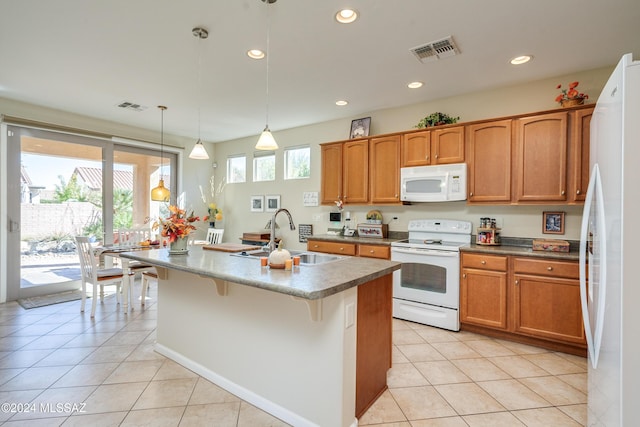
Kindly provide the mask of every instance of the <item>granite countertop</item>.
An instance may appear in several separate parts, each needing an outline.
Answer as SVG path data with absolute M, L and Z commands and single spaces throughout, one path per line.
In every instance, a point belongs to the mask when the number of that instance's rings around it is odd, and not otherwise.
M 522 238 L 503 238 L 502 245 L 493 246 L 489 245 L 479 245 L 472 243 L 470 247 L 465 247 L 461 248 L 461 252 L 472 252 L 499 255 L 509 255 L 556 259 L 560 260 L 579 261 L 579 242 L 570 241 L 570 252 L 534 251 L 532 248 L 532 239 Z
M 202 249 L 199 245 L 189 247 L 189 255 L 169 255 L 168 249 L 156 249 L 123 253 L 119 256 L 150 264 L 154 266 L 183 271 L 214 279 L 218 279 L 272 291 L 305 299 L 314 300 L 329 296 L 389 274 L 400 268 L 401 263 L 379 259 L 343 256 L 341 260 L 315 265 L 301 265 L 290 271 L 261 267 L 258 257 L 248 257 L 236 256 L 226 252 Z
M 392 242 L 403 240 L 408 238 L 408 233 L 404 233 L 400 232 L 396 234 L 390 232 L 389 237 L 385 238 L 361 237 L 357 236 L 353 237 L 349 237 L 340 235 L 332 235 L 328 234 L 324 235 L 318 235 L 308 236 L 308 240 L 313 240 L 335 242 L 343 243 L 366 244 L 386 246 L 390 246 Z

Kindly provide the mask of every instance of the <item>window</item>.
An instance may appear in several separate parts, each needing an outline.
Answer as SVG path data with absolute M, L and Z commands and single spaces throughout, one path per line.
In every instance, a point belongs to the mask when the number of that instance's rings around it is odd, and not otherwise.
M 266 152 L 254 153 L 253 168 L 253 182 L 264 181 L 275 181 L 275 153 L 267 151 Z
M 246 156 L 242 155 L 236 156 L 228 157 L 227 162 L 227 183 L 237 183 L 246 182 Z
M 285 179 L 291 179 L 310 178 L 310 147 L 298 147 L 285 149 L 284 153 L 285 171 Z

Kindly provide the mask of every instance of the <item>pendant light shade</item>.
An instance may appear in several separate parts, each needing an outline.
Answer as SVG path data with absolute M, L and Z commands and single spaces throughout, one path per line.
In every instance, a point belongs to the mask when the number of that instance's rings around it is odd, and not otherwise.
M 210 158 L 204 146 L 201 141 L 200 135 L 201 129 L 200 118 L 201 120 L 201 103 L 199 100 L 198 105 L 198 139 L 191 152 L 188 158 L 195 159 L 205 160 Z M 201 40 L 208 38 L 208 32 L 206 29 L 199 27 L 192 28 L 192 34 L 199 39 L 199 44 Z M 201 88 L 202 50 L 200 46 L 199 47 L 198 70 L 198 98 L 202 92 Z
M 267 125 L 263 131 L 260 136 L 255 148 L 259 150 L 275 150 L 279 148 Z
M 268 122 L 269 120 L 269 68 L 270 54 L 269 50 L 270 40 L 270 22 L 268 9 L 267 10 L 267 27 L 266 50 L 266 124 L 264 129 L 260 136 L 255 148 L 258 150 L 275 150 L 279 148 L 269 128 Z M 276 2 L 278 0 L 260 0 L 265 3 L 267 8 L 271 4 Z
M 200 159 L 204 160 L 209 159 L 208 153 L 207 152 L 200 139 L 198 139 L 198 140 L 194 146 L 189 156 L 189 158 L 194 159 Z
M 163 156 L 163 131 L 164 111 L 168 108 L 165 106 L 157 106 L 161 111 L 161 155 L 160 176 L 158 186 L 151 190 L 151 200 L 154 201 L 169 202 L 170 198 L 170 191 L 164 186 L 163 173 L 163 163 L 164 165 Z

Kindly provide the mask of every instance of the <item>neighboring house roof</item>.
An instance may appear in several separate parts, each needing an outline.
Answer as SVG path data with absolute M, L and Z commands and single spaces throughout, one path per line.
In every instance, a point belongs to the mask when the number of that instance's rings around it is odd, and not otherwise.
M 100 190 L 102 187 L 102 169 L 98 168 L 84 167 L 76 167 L 72 175 L 76 175 L 78 179 L 85 183 L 91 190 Z M 133 189 L 133 174 L 131 171 L 113 170 L 114 189 Z

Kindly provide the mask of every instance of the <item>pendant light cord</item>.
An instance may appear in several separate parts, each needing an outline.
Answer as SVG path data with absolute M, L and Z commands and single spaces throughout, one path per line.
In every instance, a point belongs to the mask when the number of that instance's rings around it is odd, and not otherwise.
M 266 50 L 266 84 L 266 128 L 268 128 L 269 118 L 269 75 L 270 53 L 270 15 L 269 10 L 270 0 L 265 1 L 267 9 L 267 27 Z

